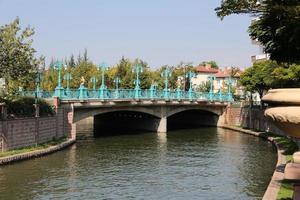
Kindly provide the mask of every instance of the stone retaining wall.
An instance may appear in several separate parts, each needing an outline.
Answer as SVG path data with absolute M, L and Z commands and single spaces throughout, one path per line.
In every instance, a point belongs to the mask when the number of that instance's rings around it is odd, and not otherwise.
M 42 117 L 28 118 L 12 119 L 0 120 L 0 150 L 4 151 L 13 149 L 26 147 L 51 141 L 55 138 L 67 137 L 70 138 L 75 138 L 74 131 L 74 126 L 72 123 L 73 115 L 71 109 L 58 109 L 56 115 L 51 117 Z
M 237 126 L 238 126 L 249 129 L 266 132 L 272 132 L 281 135 L 286 135 L 281 130 L 277 128 L 274 124 L 265 117 L 264 114 L 265 109 L 261 109 L 257 107 L 249 108 L 248 106 L 246 107 L 238 108 L 232 107 L 228 107 L 225 114 L 225 121 L 224 125 Z

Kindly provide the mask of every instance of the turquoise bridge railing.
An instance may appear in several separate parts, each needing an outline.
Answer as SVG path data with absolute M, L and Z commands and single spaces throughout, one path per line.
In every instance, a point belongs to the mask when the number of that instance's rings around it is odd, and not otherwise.
M 182 91 L 177 89 L 172 91 L 170 89 L 167 93 L 167 95 L 165 90 L 146 89 L 141 89 L 138 97 L 135 89 L 107 89 L 103 92 L 98 89 L 88 89 L 84 87 L 80 87 L 79 89 L 67 89 L 63 91 L 59 97 L 62 100 L 129 100 L 174 100 L 181 101 L 179 100 L 190 101 L 206 101 L 229 102 L 233 102 L 232 93 L 218 93 L 204 92 L 186 91 Z M 37 97 L 42 98 L 51 98 L 55 96 L 55 92 L 46 92 L 41 90 L 37 92 Z M 36 91 L 25 91 L 21 92 L 21 96 L 35 96 Z

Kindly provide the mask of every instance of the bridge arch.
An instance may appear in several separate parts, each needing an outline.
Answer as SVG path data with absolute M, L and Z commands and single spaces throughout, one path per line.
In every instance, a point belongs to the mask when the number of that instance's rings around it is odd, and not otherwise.
M 82 109 L 74 110 L 74 115 L 73 122 L 75 123 L 83 119 L 90 117 L 94 117 L 94 116 L 103 114 L 107 113 L 123 111 L 136 112 L 144 113 L 159 118 L 161 117 L 160 113 L 160 109 L 159 111 L 156 109 L 144 107 L 120 107 L 116 108 L 106 107 L 107 108 L 89 109 Z
M 181 129 L 192 128 L 197 128 L 205 126 L 217 126 L 219 120 L 220 114 L 219 112 L 215 112 L 215 111 L 211 109 L 195 108 L 190 108 L 188 109 L 175 109 L 168 113 L 167 122 L 167 130 Z
M 169 110 L 166 114 L 166 117 L 171 117 L 173 115 L 183 112 L 191 111 L 194 110 L 203 111 L 214 114 L 214 115 L 218 115 L 218 116 L 222 115 L 223 111 L 219 109 L 215 109 L 210 107 L 177 107 L 179 108 L 174 108 Z

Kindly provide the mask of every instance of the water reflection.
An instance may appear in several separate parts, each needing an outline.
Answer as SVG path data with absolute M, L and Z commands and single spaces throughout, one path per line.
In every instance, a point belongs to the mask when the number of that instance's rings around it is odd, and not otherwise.
M 94 140 L 77 141 L 77 144 L 66 150 L 45 157 L 6 166 L 0 168 L 0 199 L 141 199 L 260 199 L 270 179 L 276 163 L 276 153 L 270 144 L 258 138 L 222 129 L 212 128 L 197 129 L 173 131 L 167 134 L 148 133 L 133 135 L 120 135 L 112 137 L 99 138 Z

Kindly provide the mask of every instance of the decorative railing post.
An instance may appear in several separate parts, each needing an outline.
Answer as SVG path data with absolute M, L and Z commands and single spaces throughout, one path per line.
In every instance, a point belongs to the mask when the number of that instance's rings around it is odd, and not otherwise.
M 81 83 L 79 89 L 78 88 L 79 92 L 79 99 L 82 100 L 89 98 L 88 97 L 87 93 L 87 89 L 84 85 L 85 81 L 84 77 L 81 78 Z
M 67 82 L 66 95 L 68 97 L 70 97 L 70 80 L 72 80 L 72 77 L 70 73 L 68 71 L 64 76 L 64 80 L 68 81 Z
M 192 82 L 192 77 L 193 79 L 196 75 L 194 72 L 190 71 L 186 74 L 186 78 L 190 79 L 189 80 L 189 85 L 188 96 L 189 100 L 193 100 L 193 95 L 194 91 L 193 93 Z
M 149 96 L 151 100 L 154 100 L 156 97 L 157 83 L 155 82 L 156 83 L 152 83 L 149 90 L 150 92 L 150 96 Z
M 143 68 L 142 65 L 138 64 L 136 64 L 133 69 L 133 73 L 136 73 L 136 80 L 133 82 L 135 83 L 134 96 L 135 99 L 140 99 L 141 97 L 141 90 L 140 85 L 139 74 L 143 72 Z
M 105 71 L 109 70 L 108 69 L 108 65 L 105 63 L 101 63 L 101 64 L 97 66 L 98 71 L 102 70 L 101 71 L 101 85 L 99 89 L 99 98 L 102 99 L 106 98 L 107 87 L 105 85 Z
M 92 86 L 93 90 L 92 88 L 92 93 L 90 93 L 90 97 L 95 98 L 97 98 L 98 94 L 97 96 L 96 88 L 96 84 L 98 80 L 96 77 L 97 76 L 92 76 L 90 80 L 91 84 L 92 82 Z
M 91 81 L 93 86 L 91 87 L 93 87 L 93 91 L 97 90 L 96 89 L 96 84 L 98 80 L 97 79 L 95 76 L 92 76 L 90 80 Z
M 179 84 L 176 90 L 175 89 L 176 95 L 176 99 L 180 101 L 182 97 L 182 89 L 181 91 Z
M 119 85 L 121 82 L 120 78 L 118 77 L 117 76 L 114 80 L 115 86 L 115 98 L 118 99 L 119 99 Z
M 64 93 L 64 88 L 62 87 L 61 80 L 61 71 L 63 67 L 63 66 L 62 62 L 56 62 L 54 66 L 54 67 L 58 72 L 58 76 L 57 85 L 55 89 L 54 95 L 52 96 L 57 97 L 61 98 L 65 96 Z
M 210 101 L 213 101 L 213 93 L 214 95 L 213 90 L 213 81 L 217 79 L 216 78 L 214 75 L 209 75 L 208 78 L 210 82 L 210 85 L 209 98 Z
M 172 72 L 171 71 L 167 66 L 164 71 L 164 72 L 161 73 L 161 77 L 164 77 L 165 78 L 164 83 L 165 81 L 165 87 L 163 91 L 163 98 L 166 100 L 170 98 L 170 90 L 168 88 L 168 78 L 172 76 Z
M 222 88 L 220 86 L 219 95 L 219 99 L 222 103 L 223 100 L 223 97 Z
M 232 100 L 233 102 L 233 96 L 231 90 L 232 85 L 233 81 L 231 76 L 229 76 L 226 81 L 228 87 L 227 100 L 231 102 Z

